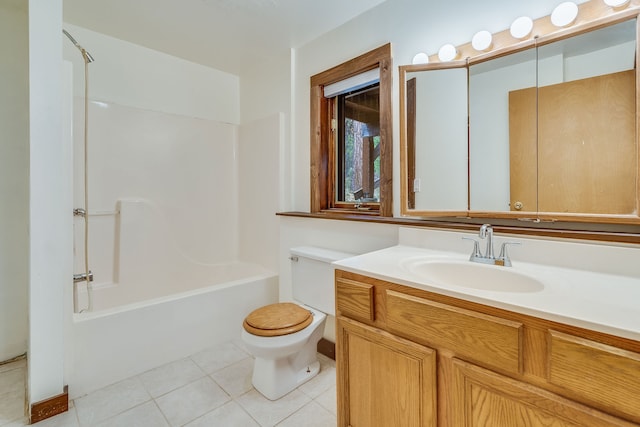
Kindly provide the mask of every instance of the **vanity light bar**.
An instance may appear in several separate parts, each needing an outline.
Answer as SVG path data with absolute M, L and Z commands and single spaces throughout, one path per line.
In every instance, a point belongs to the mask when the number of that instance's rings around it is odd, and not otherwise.
M 527 16 L 522 16 L 513 21 L 509 29 L 498 33 L 492 34 L 487 31 L 480 31 L 474 35 L 471 42 L 457 47 L 447 43 L 441 47 L 438 53 L 430 56 L 422 52 L 415 55 L 411 64 L 427 64 L 431 62 L 448 62 L 458 58 L 466 58 L 471 59 L 477 56 L 481 56 L 490 51 L 498 51 L 509 48 L 521 42 L 529 41 L 535 37 L 542 37 L 575 24 L 578 20 L 578 16 L 594 17 L 603 18 L 620 12 L 631 3 L 638 7 L 637 0 L 591 0 L 578 5 L 574 2 L 569 1 L 561 3 L 552 11 L 551 15 L 534 20 Z M 532 33 L 535 26 L 536 34 Z

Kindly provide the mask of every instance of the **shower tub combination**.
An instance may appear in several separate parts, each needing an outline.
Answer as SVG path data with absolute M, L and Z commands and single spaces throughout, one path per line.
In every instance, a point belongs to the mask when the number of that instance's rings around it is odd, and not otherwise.
M 239 339 L 243 319 L 253 309 L 278 301 L 278 279 L 276 274 L 257 265 L 239 262 L 230 262 L 219 264 L 204 264 L 191 259 L 177 248 L 155 206 L 147 200 L 119 200 L 116 212 L 116 243 L 113 283 L 96 284 L 93 290 L 93 311 L 71 314 L 67 326 L 67 343 L 66 376 L 69 386 L 69 395 L 72 399 L 121 380 L 195 353 L 223 342 Z M 71 301 L 71 289 L 66 298 Z M 86 299 L 86 294 L 81 293 L 81 299 Z

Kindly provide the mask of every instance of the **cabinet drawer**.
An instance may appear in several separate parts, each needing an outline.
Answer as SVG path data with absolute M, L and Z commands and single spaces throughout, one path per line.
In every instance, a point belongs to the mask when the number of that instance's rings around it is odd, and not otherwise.
M 434 347 L 451 350 L 457 355 L 500 370 L 515 373 L 522 373 L 522 324 L 488 315 L 439 303 L 389 290 L 386 291 L 387 325 L 392 332 L 406 336 Z
M 637 422 L 640 421 L 640 354 L 571 335 L 549 330 L 548 380 L 552 383 L 568 390 L 573 394 L 584 399 L 594 406 L 613 411 L 629 416 Z
M 338 278 L 336 281 L 336 314 L 340 314 L 357 319 L 368 321 L 375 321 L 374 310 L 374 286 L 372 285 L 347 279 Z

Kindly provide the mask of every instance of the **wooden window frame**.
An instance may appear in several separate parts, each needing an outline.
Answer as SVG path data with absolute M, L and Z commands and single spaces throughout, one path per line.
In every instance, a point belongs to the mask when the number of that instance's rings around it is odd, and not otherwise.
M 335 147 L 332 140 L 331 122 L 333 106 L 331 100 L 323 97 L 323 90 L 325 86 L 376 68 L 380 69 L 380 193 L 379 211 L 370 211 L 380 216 L 393 217 L 392 159 L 392 69 L 391 44 L 389 43 L 362 55 L 311 77 L 310 82 L 310 188 L 310 209 L 312 214 L 326 211 L 351 213 L 358 212 L 354 205 L 352 209 L 345 208 L 344 204 L 336 205 L 335 200 Z

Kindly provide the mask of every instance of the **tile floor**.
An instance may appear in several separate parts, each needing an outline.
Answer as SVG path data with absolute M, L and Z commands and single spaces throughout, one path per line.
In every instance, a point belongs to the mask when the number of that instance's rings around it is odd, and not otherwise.
M 23 416 L 25 412 L 25 385 L 27 369 L 27 363 L 25 358 L 0 365 L 0 426 L 8 425 L 12 427 L 22 425 L 13 423 L 14 420 L 20 420 Z
M 233 427 L 268 426 L 289 427 L 336 427 L 336 407 L 335 362 L 320 354 L 321 370 L 317 376 L 277 401 L 268 401 L 251 386 L 252 358 L 243 349 L 241 342 L 234 341 L 222 344 L 109 386 L 74 400 L 69 411 L 36 424 L 40 427 L 150 427 L 173 426 L 204 427 L 216 426 Z M 0 366 L 0 427 L 23 427 L 27 421 L 21 416 L 24 403 L 24 388 L 20 389 L 26 374 L 26 364 L 24 360 Z

